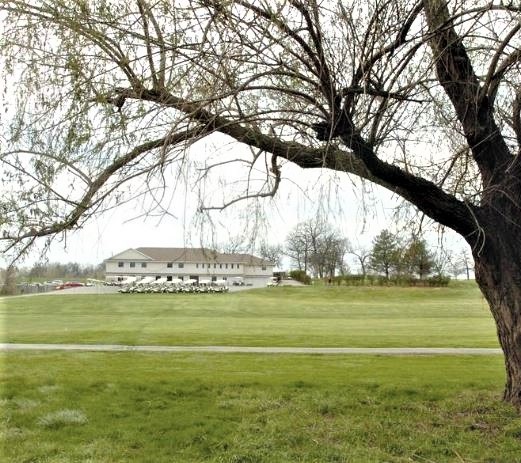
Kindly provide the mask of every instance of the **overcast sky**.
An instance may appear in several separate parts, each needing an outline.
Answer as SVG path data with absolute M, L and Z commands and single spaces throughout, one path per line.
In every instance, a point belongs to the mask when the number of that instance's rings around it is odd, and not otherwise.
M 147 205 L 138 200 L 115 209 L 90 222 L 81 230 L 68 233 L 66 237 L 55 241 L 47 255 L 50 262 L 78 262 L 84 264 L 95 264 L 128 248 L 143 247 L 196 247 L 202 245 L 208 246 L 213 242 L 222 243 L 235 236 L 243 234 L 250 235 L 254 227 L 259 240 L 264 239 L 271 244 L 283 244 L 288 233 L 300 222 L 321 214 L 354 245 L 369 247 L 373 238 L 385 227 L 396 232 L 395 209 L 400 200 L 384 189 L 370 185 L 365 186 L 343 174 L 339 175 L 324 171 L 305 171 L 295 166 L 289 165 L 284 168 L 284 175 L 291 178 L 283 181 L 275 199 L 262 200 L 262 219 L 255 223 L 251 204 L 239 203 L 221 212 L 216 211 L 211 214 L 212 224 L 205 224 L 202 233 L 195 213 L 196 207 L 193 192 L 179 193 L 169 207 L 169 214 L 153 217 L 145 216 Z M 466 245 L 455 233 L 449 232 L 446 237 L 446 245 L 458 252 Z M 434 248 L 439 245 L 438 235 L 432 231 L 428 235 L 429 244 Z M 30 265 L 39 259 L 39 253 L 33 252 L 22 265 Z M 356 263 L 350 260 L 351 269 L 356 270 Z
M 150 216 L 150 197 L 129 202 L 88 222 L 83 229 L 69 233 L 55 241 L 45 256 L 50 262 L 78 262 L 82 264 L 96 264 L 128 248 L 145 247 L 199 247 L 225 243 L 232 237 L 245 236 L 245 242 L 253 236 L 270 244 L 283 244 L 288 234 L 298 223 L 321 215 L 356 247 L 370 247 L 372 240 L 384 227 L 395 233 L 401 226 L 404 236 L 413 228 L 402 221 L 397 221 L 394 213 L 401 200 L 387 190 L 341 173 L 318 169 L 304 170 L 288 162 L 282 168 L 283 179 L 275 198 L 260 200 L 260 206 L 242 201 L 222 211 L 213 211 L 209 218 L 202 218 L 195 213 L 202 194 L 194 184 L 175 187 L 175 193 L 167 191 L 165 205 L 166 212 Z M 251 156 L 251 153 L 241 152 L 245 147 L 225 140 L 222 136 L 214 135 L 191 148 L 188 157 L 201 159 L 209 163 L 225 159 Z M 205 200 L 216 205 L 233 198 L 219 182 L 220 176 L 204 188 Z M 457 252 L 467 245 L 454 233 L 447 231 L 445 245 Z M 234 185 L 234 176 L 237 183 L 244 182 L 245 174 L 227 164 L 225 174 L 229 185 Z M 431 228 L 426 236 L 432 249 L 440 245 L 439 235 Z M 20 265 L 30 266 L 42 257 L 36 249 Z M 176 184 L 175 172 L 166 172 L 166 185 Z

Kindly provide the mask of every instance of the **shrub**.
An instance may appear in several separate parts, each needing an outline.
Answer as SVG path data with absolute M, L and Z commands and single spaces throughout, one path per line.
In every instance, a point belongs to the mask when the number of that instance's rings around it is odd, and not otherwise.
M 307 275 L 305 271 L 301 270 L 291 270 L 289 274 L 291 278 L 307 285 L 311 284 L 311 279 L 309 275 Z
M 450 277 L 449 276 L 441 275 L 437 275 L 427 279 L 429 286 L 442 287 L 447 287 L 450 281 Z
M 349 286 L 359 286 L 364 285 L 365 281 L 364 276 L 362 275 L 353 274 L 351 275 L 345 275 L 342 277 L 338 277 L 336 278 L 341 278 L 344 283 L 345 284 Z
M 383 276 L 379 275 L 367 275 L 364 279 L 362 275 L 348 275 L 335 278 L 342 278 L 343 283 L 349 286 L 359 286 L 364 285 L 375 286 L 379 286 L 416 287 L 414 286 L 424 287 L 428 286 L 433 287 L 438 287 L 447 286 L 450 281 L 450 277 L 443 275 L 434 276 L 427 279 L 420 279 L 405 275 L 395 275 L 387 279 Z

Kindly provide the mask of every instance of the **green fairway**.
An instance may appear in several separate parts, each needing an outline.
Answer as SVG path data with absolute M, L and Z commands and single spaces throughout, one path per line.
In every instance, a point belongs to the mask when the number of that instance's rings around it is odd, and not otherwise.
M 322 462 L 515 462 L 521 452 L 521 419 L 511 408 L 499 402 L 505 374 L 501 356 L 407 357 L 211 354 L 71 353 L 1 353 L 0 430 L 2 461 L 55 463 L 174 462 L 251 463 Z M 428 346 L 497 347 L 495 329 L 487 308 L 475 285 L 459 284 L 448 288 L 314 287 L 264 289 L 221 295 L 85 295 L 43 296 L 0 299 L 2 342 L 97 343 L 197 345 L 409 347 Z
M 495 328 L 487 306 L 475 285 L 461 283 L 449 288 L 316 287 L 287 287 L 255 290 L 219 295 L 142 294 L 126 295 L 77 295 L 23 297 L 0 300 L 1 342 L 92 343 L 198 345 L 297 346 L 333 347 L 338 346 L 361 347 L 497 347 Z
M 0 432 L 3 448 L 3 462 L 87 462 L 104 463 L 127 462 L 198 462 L 260 463 L 315 462 L 517 462 L 521 454 L 521 418 L 509 407 L 500 403 L 500 393 L 504 379 L 502 357 L 425 357 L 309 356 L 188 354 L 13 353 L 2 355 L 2 373 L 0 398 L 2 405 Z

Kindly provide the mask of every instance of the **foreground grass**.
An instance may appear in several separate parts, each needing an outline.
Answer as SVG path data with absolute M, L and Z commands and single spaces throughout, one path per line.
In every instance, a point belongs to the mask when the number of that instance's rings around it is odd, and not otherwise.
M 78 353 L 11 353 L 2 355 L 1 416 L 2 462 L 83 462 L 104 463 L 127 462 L 227 462 L 231 463 L 296 462 L 515 462 L 521 459 L 521 419 L 511 408 L 498 401 L 503 379 L 502 357 L 457 357 L 281 356 L 194 354 L 185 355 Z
M 0 342 L 96 343 L 198 345 L 303 346 L 398 347 L 497 347 L 497 340 L 493 321 L 476 285 L 459 284 L 448 288 L 319 287 L 275 288 L 220 295 L 83 295 L 21 297 L 0 300 Z

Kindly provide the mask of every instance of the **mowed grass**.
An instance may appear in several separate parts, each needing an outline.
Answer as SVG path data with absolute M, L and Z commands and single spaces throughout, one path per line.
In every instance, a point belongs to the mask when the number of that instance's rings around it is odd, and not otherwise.
M 180 354 L 96 353 L 3 353 L 2 359 L 0 431 L 2 463 L 38 462 L 54 463 L 193 462 L 247 463 L 330 462 L 479 462 L 512 463 L 521 461 L 521 417 L 510 407 L 500 402 L 500 393 L 504 379 L 502 357 L 413 357 Z
M 349 347 L 498 347 L 495 328 L 487 306 L 475 284 L 458 282 L 449 288 L 321 287 L 282 287 L 223 294 L 205 295 L 155 294 L 38 296 L 0 299 L 1 342 L 40 343 L 96 343 L 186 345 L 213 345 Z

